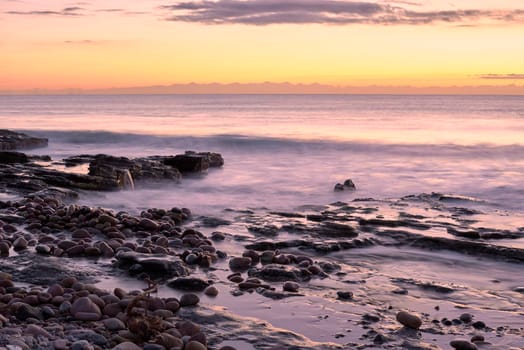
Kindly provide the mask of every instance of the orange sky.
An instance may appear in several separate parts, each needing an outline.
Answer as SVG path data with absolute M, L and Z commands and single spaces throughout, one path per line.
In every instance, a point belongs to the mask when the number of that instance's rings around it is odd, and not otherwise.
M 0 0 L 0 91 L 40 89 L 92 89 L 197 83 L 266 82 L 317 83 L 340 86 L 404 86 L 427 87 L 470 86 L 514 86 L 507 89 L 524 95 L 524 3 L 520 0 L 379 1 L 305 0 L 235 0 L 197 1 L 142 0 L 70 1 Z

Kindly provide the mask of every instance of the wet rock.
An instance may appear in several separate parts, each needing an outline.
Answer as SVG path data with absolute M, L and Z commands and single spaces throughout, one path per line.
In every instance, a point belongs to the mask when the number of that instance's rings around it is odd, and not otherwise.
M 335 185 L 333 190 L 336 192 L 339 192 L 344 191 L 344 187 L 343 184 L 340 183 L 338 183 L 336 184 Z
M 305 270 L 301 270 L 290 267 L 283 266 L 279 265 L 269 264 L 271 265 L 266 265 L 261 269 L 257 269 L 253 268 L 248 271 L 248 275 L 252 277 L 257 277 L 262 279 L 266 281 L 277 282 L 283 282 L 290 281 L 295 282 L 302 281 L 310 279 L 310 273 Z
M 468 313 L 462 313 L 459 318 L 461 322 L 468 323 L 472 322 L 473 317 L 474 316 Z
M 337 298 L 341 300 L 352 300 L 353 298 L 353 293 L 350 291 L 337 291 Z
M 49 255 L 50 254 L 52 250 L 50 246 L 48 245 L 42 244 L 40 244 L 36 246 L 35 249 L 37 253 L 45 255 Z
M 122 330 L 126 328 L 125 324 L 120 320 L 116 318 L 108 318 L 110 319 L 106 319 L 103 321 L 104 325 L 108 330 L 113 331 L 117 331 Z
M 121 306 L 117 303 L 108 303 L 103 309 L 103 314 L 110 317 L 116 317 L 119 313 L 123 311 Z
M 482 329 L 486 328 L 486 324 L 484 322 L 480 321 L 477 321 L 472 324 L 472 326 L 476 329 Z
M 192 336 L 200 332 L 201 328 L 198 324 L 195 323 L 188 320 L 184 320 L 186 321 L 181 321 L 176 324 L 177 329 L 179 330 L 182 335 L 187 336 Z
M 211 239 L 214 241 L 221 241 L 225 239 L 225 234 L 221 232 L 216 231 L 211 234 Z
M 158 344 L 145 343 L 143 347 L 143 350 L 166 350 L 166 347 L 162 345 Z M 178 348 L 182 349 L 183 343 L 181 340 L 181 344 Z M 175 347 L 174 347 L 172 348 L 177 348 Z
M 3 129 L 0 132 L 0 150 L 3 151 L 21 149 L 28 149 L 44 147 L 48 146 L 48 140 L 45 138 L 40 138 L 28 136 L 27 134 L 15 132 L 9 130 Z
M 184 350 L 207 350 L 207 347 L 199 342 L 197 341 L 190 341 L 184 348 Z
M 346 179 L 343 184 L 341 183 L 337 183 L 334 187 L 334 191 L 337 192 L 343 191 L 346 190 L 354 190 L 357 188 L 351 179 Z
M 379 322 L 380 321 L 380 317 L 376 315 L 367 313 L 362 316 L 363 321 L 373 323 Z
M 22 250 L 27 248 L 28 244 L 27 240 L 23 237 L 19 237 L 13 242 L 13 246 L 14 250 Z
M 0 164 L 9 164 L 28 163 L 29 159 L 26 154 L 18 152 L 8 152 L 0 151 Z
M 220 226 L 232 225 L 231 224 L 232 222 L 228 220 L 220 218 L 212 217 L 204 217 L 200 219 L 201 222 L 204 227 L 209 227 L 214 228 Z
M 167 285 L 172 288 L 176 289 L 192 291 L 202 291 L 208 287 L 209 283 L 199 278 L 187 277 L 183 277 L 179 278 L 176 278 L 168 282 Z
M 130 251 L 125 252 L 120 250 L 116 256 L 121 266 L 125 268 L 137 264 L 141 265 L 147 274 L 167 276 L 186 276 L 189 274 L 189 270 L 179 258 L 163 254 L 156 254 L 152 255 L 148 254 L 143 254 Z
M 192 153 L 188 153 L 181 155 L 177 155 L 173 157 L 166 157 L 163 159 L 163 163 L 177 169 L 182 173 L 193 172 L 200 172 L 204 171 L 208 169 L 210 165 L 210 157 L 202 154 Z
M 260 261 L 261 259 L 262 264 L 271 264 L 273 261 L 275 257 L 275 252 L 271 250 L 265 250 L 260 256 Z
M 476 345 L 469 342 L 470 341 L 464 340 L 454 340 L 450 342 L 450 344 L 454 349 L 459 350 L 476 350 L 478 349 Z
M 275 225 L 262 225 L 258 226 L 256 225 L 252 225 L 247 227 L 247 229 L 251 232 L 259 235 L 268 236 L 275 236 L 278 234 L 279 228 Z
M 184 343 L 180 338 L 168 333 L 165 333 L 165 332 L 160 334 L 155 337 L 155 343 L 162 345 L 164 348 L 169 349 L 178 349 L 183 347 Z
M 217 288 L 214 286 L 209 286 L 204 290 L 204 294 L 212 297 L 217 296 L 219 292 Z
M 100 309 L 90 298 L 86 297 L 81 297 L 74 301 L 71 307 L 70 313 L 77 319 L 85 321 L 95 321 L 101 319 L 101 313 Z
M 99 346 L 104 347 L 106 346 L 108 342 L 106 338 L 102 335 L 97 333 L 94 331 L 90 329 L 75 329 L 68 332 L 68 335 L 74 339 L 83 340 L 87 340 L 90 344 L 94 344 Z
M 6 257 L 4 256 L 9 256 L 10 248 L 9 244 L 8 244 L 5 242 L 0 242 L 0 255 Z
M 285 282 L 283 286 L 283 290 L 287 292 L 293 292 L 291 293 L 298 292 L 299 288 L 299 284 L 295 282 Z
M 351 179 L 346 179 L 343 184 L 344 188 L 348 189 L 352 189 L 352 190 L 356 189 L 356 187 L 354 183 Z
M 71 344 L 71 350 L 94 350 L 94 348 L 88 341 L 84 340 L 80 340 L 75 342 Z
M 27 334 L 32 335 L 36 337 L 41 336 L 39 337 L 51 338 L 51 336 L 48 332 L 38 325 L 31 324 L 27 326 L 24 333 Z
M 183 294 L 181 298 L 180 299 L 179 303 L 181 307 L 189 306 L 193 306 L 198 304 L 200 300 L 198 296 L 196 294 L 190 293 L 186 293 L 188 294 Z
M 232 271 L 244 271 L 250 268 L 252 260 L 248 257 L 234 257 L 229 260 L 229 266 Z
M 36 308 L 24 303 L 17 303 L 12 306 L 16 309 L 15 310 L 14 315 L 18 320 L 23 321 L 27 320 L 29 318 L 39 319 L 42 320 L 43 316 L 40 309 Z
M 396 317 L 397 321 L 403 325 L 404 326 L 413 329 L 419 329 L 422 324 L 422 321 L 420 317 L 412 313 L 405 311 L 401 311 L 397 313 Z
M 156 231 L 157 230 L 159 226 L 156 222 L 152 220 L 147 218 L 144 218 L 140 220 L 139 225 L 146 230 L 152 231 Z
M 112 350 L 142 350 L 142 347 L 140 347 L 137 345 L 131 342 L 123 342 L 119 344 L 112 348 Z
M 470 338 L 471 343 L 479 342 L 483 342 L 485 341 L 485 337 L 484 336 L 480 334 L 475 334 L 477 335 L 472 336 L 471 340 Z

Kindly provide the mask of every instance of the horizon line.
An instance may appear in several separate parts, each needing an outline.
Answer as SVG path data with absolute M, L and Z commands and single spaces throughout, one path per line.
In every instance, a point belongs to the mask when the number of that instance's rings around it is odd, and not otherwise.
M 251 83 L 241 83 L 237 82 L 229 83 L 198 83 L 193 82 L 189 83 L 179 83 L 168 85 L 157 85 L 99 88 L 56 88 L 4 89 L 0 91 L 0 95 L 114 95 L 118 94 L 125 95 L 194 95 L 198 94 L 205 95 L 224 95 L 228 94 L 249 95 L 263 94 L 274 95 L 288 95 L 299 94 L 320 95 L 324 94 L 339 95 L 401 95 L 410 94 L 433 95 L 452 95 L 456 94 L 465 95 L 524 95 L 524 85 L 509 84 L 505 85 L 420 86 L 402 85 L 370 85 L 364 86 L 342 85 L 334 85 L 318 83 L 263 82 Z

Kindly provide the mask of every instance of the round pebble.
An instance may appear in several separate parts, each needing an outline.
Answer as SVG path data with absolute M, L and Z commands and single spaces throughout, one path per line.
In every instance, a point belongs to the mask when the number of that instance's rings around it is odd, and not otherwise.
M 422 324 L 422 320 L 419 316 L 412 313 L 410 313 L 406 311 L 401 311 L 397 313 L 396 317 L 397 321 L 406 327 L 413 329 L 419 329 Z
M 187 294 L 183 294 L 179 302 L 180 306 L 184 307 L 185 306 L 193 306 L 198 304 L 200 300 L 199 301 L 199 297 L 196 294 L 192 293 L 185 293 Z
M 214 286 L 209 286 L 204 290 L 204 294 L 212 297 L 217 296 L 219 292 L 217 288 Z
M 184 350 L 207 350 L 207 347 L 199 342 L 197 341 L 190 341 L 189 344 L 188 342 L 184 348 Z

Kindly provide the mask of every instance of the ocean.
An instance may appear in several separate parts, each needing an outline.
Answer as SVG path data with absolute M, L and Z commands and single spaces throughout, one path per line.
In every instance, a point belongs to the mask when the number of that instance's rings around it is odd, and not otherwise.
M 241 256 L 246 249 L 273 250 L 277 254 L 307 257 L 324 273 L 299 281 L 299 293 L 281 294 L 283 281 L 262 278 L 269 287 L 243 291 L 227 277 L 231 274 L 227 259 L 220 259 L 210 268 L 192 267 L 191 275 L 213 282 L 219 291 L 217 298 L 199 294 L 204 311 L 190 311 L 182 314 L 199 322 L 210 319 L 205 327 L 214 341 L 240 350 L 271 349 L 272 345 L 290 346 L 294 349 L 346 349 L 383 347 L 393 349 L 448 349 L 450 340 L 481 335 L 497 349 L 524 349 L 524 322 L 522 318 L 524 279 L 521 272 L 524 254 L 524 96 L 278 95 L 95 95 L 43 96 L 0 96 L 0 127 L 49 138 L 49 147 L 26 152 L 51 156 L 57 168 L 64 157 L 85 154 L 106 154 L 130 157 L 180 154 L 187 150 L 219 152 L 226 162 L 223 167 L 183 178 L 180 183 L 164 183 L 115 192 L 81 192 L 79 204 L 138 214 L 148 208 L 188 207 L 194 215 L 188 224 L 210 237 L 218 230 L 225 240 L 212 242 L 214 247 L 231 257 Z M 61 259 L 71 268 L 96 272 L 101 288 L 141 289 L 145 283 L 115 268 L 114 259 Z M 394 315 L 401 309 L 420 314 L 424 324 L 418 333 L 401 328 Z M 334 185 L 350 178 L 357 189 L 334 192 Z M 180 292 L 161 284 L 158 292 L 161 297 L 180 297 Z M 263 273 L 264 265 L 257 265 L 241 278 Z M 459 320 L 464 313 L 472 314 L 478 326 Z M 339 291 L 350 292 L 350 300 L 340 299 Z M 181 250 L 173 245 L 169 254 L 181 256 Z M 210 217 L 227 219 L 216 227 Z M 282 267 L 291 271 L 298 265 L 288 264 Z M 88 171 L 86 165 L 69 171 Z M 138 237 L 136 244 L 152 243 Z
M 0 127 L 23 131 L 50 138 L 49 148 L 32 152 L 50 155 L 55 161 L 70 155 L 103 153 L 130 157 L 175 154 L 187 150 L 220 152 L 226 163 L 222 170 L 213 170 L 204 178 L 188 179 L 166 192 L 162 189 L 145 189 L 123 195 L 124 201 L 114 196 L 102 196 L 92 199 L 92 204 L 131 210 L 138 206 L 161 207 L 175 203 L 203 213 L 217 212 L 227 207 L 241 208 L 262 207 L 289 209 L 303 205 L 320 205 L 340 200 L 359 198 L 391 198 L 430 192 L 452 193 L 475 198 L 494 210 L 521 211 L 524 195 L 524 96 L 463 96 L 311 95 L 112 95 L 106 96 L 0 96 Z M 355 182 L 358 191 L 333 193 L 334 185 L 349 178 Z

